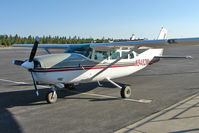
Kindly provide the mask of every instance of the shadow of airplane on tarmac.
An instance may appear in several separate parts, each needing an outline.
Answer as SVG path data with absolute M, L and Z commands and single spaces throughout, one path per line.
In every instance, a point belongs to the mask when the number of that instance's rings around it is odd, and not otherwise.
M 47 92 L 49 91 L 49 88 L 41 88 L 43 89 L 39 89 L 39 94 L 38 98 L 35 94 L 34 89 L 32 90 L 13 91 L 11 92 L 0 92 L 0 99 L 1 97 L 0 104 L 0 132 L 7 132 L 5 133 L 14 132 L 19 133 L 23 132 L 23 130 L 20 126 L 17 121 L 9 110 L 9 108 L 11 108 L 19 106 L 31 106 L 44 105 L 48 103 L 45 101 Z M 85 84 L 78 84 L 80 85 L 76 86 L 75 93 L 73 91 L 67 90 L 58 90 L 57 92 L 58 98 L 65 99 L 75 99 L 90 100 L 91 102 L 100 101 L 117 100 L 119 99 L 113 98 L 104 98 L 100 97 L 100 98 L 91 97 L 85 98 L 73 97 L 67 98 L 67 96 L 70 96 L 88 92 L 98 87 L 98 84 L 96 83 L 87 83 Z M 110 88 L 114 88 L 116 87 L 107 82 L 101 82 L 103 88 L 104 87 Z M 34 86 L 31 84 L 18 84 L 16 85 L 9 85 L 12 86 Z M 125 84 L 123 84 L 118 83 L 122 86 Z
M 45 105 L 47 104 L 45 100 L 46 94 L 49 90 L 49 88 L 42 88 L 44 89 L 39 89 L 39 93 L 40 93 L 39 97 L 36 96 L 34 92 L 34 90 L 25 90 L 19 91 L 5 92 L 1 92 L 0 95 L 1 100 L 0 101 L 0 132 L 7 132 L 5 133 L 14 132 L 19 133 L 24 132 L 23 129 L 17 121 L 13 115 L 12 112 L 9 111 L 9 108 L 20 106 L 39 106 Z M 81 98 L 77 96 L 73 97 L 66 97 L 68 96 L 72 96 L 77 94 L 71 91 L 66 91 L 60 90 L 56 93 L 58 94 L 58 98 L 65 99 L 72 99 L 89 100 L 92 102 L 96 102 L 112 100 L 119 100 L 115 98 L 105 98 L 99 97 L 101 98 L 91 97 Z M 98 84 L 96 83 L 87 83 L 85 84 L 79 84 L 75 90 L 75 91 L 79 92 L 78 94 L 84 93 L 88 92 L 98 87 Z M 100 83 L 104 86 L 102 87 L 113 88 L 117 88 L 108 82 L 102 82 Z M 12 86 L 32 86 L 32 84 L 20 84 L 18 85 L 9 85 Z M 193 129 L 193 131 L 197 130 L 199 129 Z M 121 86 L 125 84 L 120 84 Z M 193 88 L 196 89 L 198 88 Z
M 35 94 L 34 90 L 13 91 L 11 92 L 1 92 L 0 95 L 1 98 L 0 103 L 0 107 L 7 108 L 18 106 L 25 106 L 38 105 L 47 104 L 45 100 L 46 99 L 46 95 L 49 90 L 50 86 L 49 88 L 45 88 L 39 89 L 39 95 L 38 98 Z M 65 98 L 68 96 L 70 96 L 88 92 L 95 89 L 96 88 L 100 86 L 96 83 L 94 82 L 92 83 L 83 83 L 76 86 L 75 92 L 68 90 L 57 90 L 58 99 L 59 98 L 67 99 Z M 104 86 L 101 87 L 110 88 L 117 88 L 108 82 L 102 82 L 100 83 Z M 10 85 L 13 86 L 33 86 L 33 84 L 18 84 L 16 85 Z M 119 85 L 124 86 L 125 84 L 118 83 Z M 95 100 L 93 101 L 98 101 L 94 98 Z M 99 99 L 102 100 L 102 98 Z M 39 86 L 37 87 L 39 88 Z M 111 97 L 110 99 L 112 99 Z M 119 93 L 119 90 L 118 91 Z

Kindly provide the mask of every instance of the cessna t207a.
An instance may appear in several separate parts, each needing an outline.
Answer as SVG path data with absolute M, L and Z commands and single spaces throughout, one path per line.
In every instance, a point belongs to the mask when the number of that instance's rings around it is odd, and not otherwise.
M 57 95 L 56 90 L 60 88 L 71 88 L 74 84 L 78 83 L 97 82 L 105 80 L 109 82 L 121 90 L 121 98 L 127 98 L 131 96 L 131 88 L 128 86 L 121 86 L 113 81 L 113 79 L 126 76 L 134 73 L 144 68 L 149 65 L 159 61 L 161 57 L 162 58 L 190 58 L 190 56 L 175 57 L 169 56 L 163 56 L 163 47 L 170 45 L 176 45 L 199 44 L 199 38 L 190 38 L 168 39 L 165 38 L 167 32 L 163 27 L 157 40 L 149 40 L 116 42 L 108 43 L 82 44 L 39 44 L 39 38 L 36 38 L 35 44 L 14 44 L 13 47 L 32 47 L 29 59 L 24 61 L 16 60 L 13 61 L 13 64 L 21 66 L 27 69 L 30 73 L 32 77 L 37 97 L 39 95 L 37 87 L 37 84 L 43 84 L 51 86 L 50 91 L 47 95 L 46 99 L 48 103 L 55 103 L 57 99 Z M 65 52 L 61 54 L 51 54 L 48 50 L 48 48 L 66 48 Z M 40 56 L 35 56 L 37 48 L 43 48 L 48 54 Z

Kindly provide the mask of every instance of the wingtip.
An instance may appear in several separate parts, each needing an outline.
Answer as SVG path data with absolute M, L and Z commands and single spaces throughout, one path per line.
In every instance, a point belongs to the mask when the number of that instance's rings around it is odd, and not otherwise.
M 191 56 L 186 56 L 186 59 L 193 59 L 193 57 Z

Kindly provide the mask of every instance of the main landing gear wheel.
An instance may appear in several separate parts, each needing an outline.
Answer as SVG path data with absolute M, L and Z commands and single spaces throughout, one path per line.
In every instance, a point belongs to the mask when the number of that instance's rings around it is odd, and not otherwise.
M 47 102 L 51 104 L 55 103 L 57 100 L 57 95 L 56 91 L 52 91 L 48 93 L 46 97 Z
M 122 98 L 129 98 L 131 95 L 131 88 L 128 86 L 124 87 L 123 86 L 120 93 Z
M 129 98 L 131 95 L 131 88 L 129 86 L 125 86 L 123 87 L 119 85 L 110 79 L 108 78 L 106 78 L 108 81 L 117 87 L 121 89 L 120 93 L 122 98 Z

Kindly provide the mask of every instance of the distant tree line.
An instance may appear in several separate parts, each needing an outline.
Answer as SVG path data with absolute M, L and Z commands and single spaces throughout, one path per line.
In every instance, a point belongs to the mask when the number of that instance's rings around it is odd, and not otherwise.
M 130 39 L 120 39 L 114 40 L 110 38 L 106 39 L 104 37 L 101 39 L 85 38 L 81 38 L 76 36 L 72 37 L 69 36 L 69 37 L 49 36 L 42 36 L 44 37 L 40 37 L 40 44 L 76 44 L 93 43 L 109 42 L 112 41 L 125 41 Z M 21 37 L 16 34 L 17 35 L 11 36 L 13 35 L 0 35 L 0 46 L 11 46 L 13 44 L 33 44 L 36 38 L 30 35 L 27 37 Z

